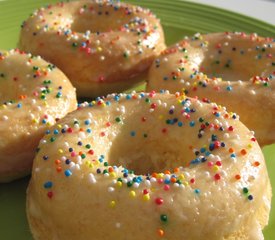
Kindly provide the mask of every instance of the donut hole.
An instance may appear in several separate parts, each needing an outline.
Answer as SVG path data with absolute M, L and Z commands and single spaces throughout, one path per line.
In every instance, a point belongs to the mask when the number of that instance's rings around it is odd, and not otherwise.
M 125 121 L 122 128 L 120 128 L 114 140 L 112 140 L 112 145 L 109 152 L 109 164 L 111 165 L 122 166 L 129 170 L 133 170 L 135 174 L 139 174 L 144 175 L 148 174 L 165 172 L 167 170 L 173 172 L 175 168 L 182 166 L 186 167 L 191 160 L 194 159 L 194 153 L 189 148 L 190 144 L 193 145 L 192 140 L 188 139 L 189 138 L 179 136 L 177 127 L 173 128 L 166 128 L 165 124 L 159 120 L 157 115 L 155 119 L 147 120 L 149 122 L 147 123 L 138 122 L 143 116 L 134 114 Z
M 79 11 L 73 15 L 71 27 L 71 31 L 85 33 L 89 31 L 93 33 L 98 33 L 119 30 L 121 27 L 129 22 L 131 18 L 131 15 L 126 15 L 123 11 L 119 10 L 115 10 L 113 6 L 106 6 L 100 7 L 92 5 L 87 5 L 86 10 L 81 14 L 79 14 Z
M 253 42 L 248 38 L 241 39 L 239 38 L 235 38 L 228 41 L 224 39 L 219 42 L 213 40 L 209 41 L 208 49 L 209 50 L 199 54 L 200 56 L 195 63 L 198 67 L 198 69 L 209 77 L 212 78 L 216 77 L 221 78 L 226 81 L 236 81 L 240 80 L 245 81 L 249 81 L 252 77 L 256 76 L 267 77 L 269 74 L 261 71 L 266 68 L 270 60 L 266 57 L 268 53 L 268 49 L 264 48 L 261 44 L 253 41 Z M 194 54 L 195 58 L 198 55 Z

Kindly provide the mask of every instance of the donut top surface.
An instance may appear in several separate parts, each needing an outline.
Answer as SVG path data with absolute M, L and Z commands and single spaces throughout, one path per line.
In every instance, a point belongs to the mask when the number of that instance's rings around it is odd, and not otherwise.
M 18 49 L 9 51 L 0 51 L 0 107 L 1 115 L 0 120 L 1 122 L 0 127 L 2 132 L 9 128 L 10 130 L 10 137 L 16 137 L 16 134 L 26 132 L 30 134 L 31 129 L 37 129 L 42 125 L 46 127 L 54 124 L 57 119 L 64 116 L 64 112 L 69 109 L 73 110 L 76 103 L 75 93 L 74 89 L 64 74 L 60 71 L 52 64 L 46 62 L 42 59 L 19 51 Z
M 224 33 L 212 33 L 204 35 L 197 34 L 192 37 L 185 39 L 173 46 L 162 52 L 150 69 L 147 91 L 156 90 L 167 89 L 172 92 L 180 91 L 184 91 L 188 96 L 193 97 L 197 96 L 202 100 L 206 102 L 211 101 L 226 106 L 227 110 L 236 112 L 240 115 L 243 122 L 248 128 L 255 131 L 258 139 L 261 144 L 269 144 L 274 142 L 275 138 L 274 130 L 275 102 L 275 40 L 271 38 L 264 38 L 260 37 L 256 34 L 247 34 L 239 32 L 231 33 L 226 32 Z
M 0 170 L 1 174 L 0 181 L 6 181 L 10 177 L 14 176 L 20 172 L 25 174 L 31 169 L 31 165 L 37 145 L 43 134 L 44 129 L 56 123 L 56 120 L 63 117 L 66 113 L 75 109 L 77 105 L 76 100 L 75 90 L 64 74 L 53 65 L 45 61 L 39 57 L 35 57 L 30 54 L 27 54 L 18 50 L 12 50 L 10 51 L 0 51 Z
M 275 52 L 274 48 L 275 40 L 272 38 L 266 38 L 260 37 L 256 34 L 248 34 L 240 32 L 227 32 L 223 33 L 212 33 L 203 35 L 197 34 L 189 38 L 187 37 L 177 44 L 163 51 L 162 56 L 162 61 L 167 61 L 168 60 L 163 58 L 175 55 L 179 58 L 177 60 L 179 65 L 189 64 L 191 67 L 190 78 L 197 80 L 205 80 L 210 78 L 215 80 L 234 81 L 242 80 L 243 81 L 247 81 L 252 80 L 254 84 L 260 85 L 269 86 L 270 82 L 274 77 L 275 71 Z M 182 68 L 170 73 L 166 76 L 163 76 L 163 80 L 167 81 L 179 81 L 177 75 L 186 69 Z M 157 58 L 155 65 L 157 68 L 161 68 L 161 63 Z M 185 68 L 189 70 L 189 66 Z
M 84 0 L 78 1 L 64 2 L 46 6 L 35 11 L 22 25 L 22 29 L 19 44 L 22 49 L 41 55 L 46 59 L 54 63 L 67 74 L 81 94 L 85 92 L 88 97 L 92 95 L 88 93 L 87 88 L 91 88 L 91 84 L 98 84 L 94 87 L 94 91 L 99 90 L 100 84 L 109 83 L 122 82 L 120 88 L 124 86 L 129 86 L 131 80 L 148 69 L 154 57 L 160 53 L 165 47 L 163 31 L 159 21 L 150 10 L 135 6 L 115 1 L 95 1 Z M 103 92 L 99 92 L 97 96 L 105 95 L 106 90 Z M 47 49 L 51 49 L 50 53 Z
M 173 95 L 152 93 L 113 94 L 105 99 L 99 98 L 93 102 L 80 104 L 78 110 L 64 118 L 56 125 L 47 131 L 45 136 L 41 141 L 34 165 L 31 191 L 32 205 L 29 211 L 34 215 L 53 222 L 59 225 L 59 231 L 45 230 L 52 236 L 75 234 L 68 229 L 60 227 L 61 216 L 70 208 L 70 216 L 65 226 L 73 226 L 73 220 L 77 219 L 83 223 L 89 222 L 86 229 L 77 230 L 79 234 L 92 234 L 98 238 L 107 239 L 111 237 L 122 239 L 122 234 L 129 231 L 134 240 L 144 236 L 154 239 L 165 237 L 169 239 L 181 239 L 187 237 L 198 240 L 202 231 L 210 239 L 218 239 L 235 231 L 239 224 L 257 221 L 255 215 L 263 200 L 268 198 L 265 190 L 268 185 L 268 179 L 262 154 L 253 134 L 239 122 L 237 114 L 229 114 L 221 107 L 215 104 L 205 104 L 177 93 Z M 96 231 L 94 220 L 109 231 Z M 269 202 L 265 200 L 264 208 L 269 209 Z M 78 201 L 81 206 L 73 207 Z M 142 233 L 137 229 L 144 229 Z

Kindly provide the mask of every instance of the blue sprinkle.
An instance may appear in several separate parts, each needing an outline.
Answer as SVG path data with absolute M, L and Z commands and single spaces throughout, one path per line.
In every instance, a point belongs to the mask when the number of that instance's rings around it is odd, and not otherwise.
M 85 125 L 89 125 L 90 124 L 90 120 L 86 120 L 84 121 Z
M 50 130 L 46 130 L 45 133 L 46 135 L 50 134 Z
M 195 122 L 193 121 L 192 121 L 189 123 L 190 127 L 194 127 L 195 126 Z
M 236 156 L 234 153 L 230 155 L 231 158 L 235 158 Z
M 210 156 L 211 154 L 211 152 L 207 151 L 205 154 L 206 156 Z
M 186 107 L 188 108 L 185 108 L 185 112 L 189 113 L 191 111 L 190 108 Z
M 166 184 L 170 184 L 171 183 L 170 179 L 165 179 L 164 182 Z
M 216 113 L 215 115 L 216 117 L 220 117 L 220 113 Z
M 72 173 L 69 169 L 64 171 L 65 176 L 69 177 L 70 175 L 71 177 Z
M 212 142 L 209 146 L 209 150 L 212 151 L 215 149 L 215 146 Z
M 92 131 L 89 127 L 86 131 L 87 133 L 91 133 Z
M 226 90 L 228 91 L 232 91 L 232 87 L 231 86 L 227 86 Z
M 19 102 L 17 105 L 17 108 L 21 108 L 22 106 L 21 102 L 20 104 Z
M 205 148 L 201 148 L 200 151 L 202 153 L 203 153 L 207 150 Z
M 137 134 L 136 133 L 135 131 L 131 131 L 130 135 L 133 137 Z
M 68 159 L 66 159 L 65 163 L 68 165 L 72 162 Z
M 183 123 L 182 122 L 178 122 L 178 126 L 181 127 L 183 126 Z
M 45 189 L 50 188 L 53 186 L 53 183 L 50 181 L 44 183 L 44 188 L 47 188 Z
M 60 132 L 56 129 L 54 131 L 55 136 L 56 135 Z
M 43 124 L 46 124 L 47 122 L 46 118 L 45 120 L 44 118 L 42 121 Z
M 200 163 L 200 159 L 199 158 L 197 158 L 193 160 L 192 159 L 191 164 L 199 164 Z
M 194 191 L 196 194 L 200 194 L 200 190 L 199 189 L 195 189 Z
M 117 94 L 114 98 L 115 101 L 119 101 L 120 98 Z
M 129 93 L 126 97 L 127 100 L 131 99 L 131 95 Z
M 111 102 L 110 101 L 106 101 L 106 105 L 109 106 L 111 105 Z

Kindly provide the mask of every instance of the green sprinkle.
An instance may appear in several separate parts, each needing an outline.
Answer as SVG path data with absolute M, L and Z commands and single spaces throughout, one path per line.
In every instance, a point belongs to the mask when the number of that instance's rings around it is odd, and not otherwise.
M 130 181 L 128 183 L 127 181 L 127 186 L 130 187 L 134 184 L 132 183 L 134 182 Z
M 246 194 L 249 192 L 248 188 L 244 187 L 243 189 L 243 193 Z
M 160 215 L 160 220 L 163 222 L 167 222 L 168 220 L 168 219 L 167 215 L 163 214 Z
M 108 162 L 104 162 L 104 166 L 107 167 L 109 165 Z
M 121 123 L 121 118 L 120 117 L 116 117 L 115 120 L 115 121 L 119 123 L 120 121 Z
M 91 147 L 90 143 L 89 145 L 88 143 L 85 147 L 88 149 L 92 148 Z

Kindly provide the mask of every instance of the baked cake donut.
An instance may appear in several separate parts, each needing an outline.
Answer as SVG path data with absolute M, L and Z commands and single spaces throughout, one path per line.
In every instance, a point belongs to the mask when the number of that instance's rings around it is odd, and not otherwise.
M 184 90 L 187 95 L 191 97 L 197 96 L 205 102 L 210 101 L 226 106 L 228 111 L 233 111 L 239 114 L 243 123 L 250 129 L 255 131 L 257 139 L 261 145 L 274 143 L 275 139 L 275 44 L 274 39 L 260 37 L 255 34 L 248 35 L 244 33 L 213 33 L 205 35 L 198 34 L 191 38 L 187 38 L 166 50 L 156 59 L 149 72 L 147 91 L 156 90 L 167 89 L 173 92 Z
M 78 96 L 87 97 L 95 97 L 104 95 L 108 93 L 120 92 L 136 85 L 142 80 L 144 80 L 144 71 L 148 70 L 154 59 L 165 47 L 163 30 L 158 20 L 150 10 L 116 1 L 106 0 L 95 1 L 87 0 L 64 2 L 42 8 L 34 12 L 28 20 L 23 23 L 19 44 L 19 47 L 24 50 L 43 57 L 47 60 L 57 65 L 69 78 L 77 89 Z
M 41 140 L 38 152 L 34 161 L 32 177 L 27 194 L 27 216 L 34 239 L 86 239 L 115 240 L 165 239 L 170 240 L 197 239 L 226 240 L 263 239 L 262 228 L 267 224 L 270 208 L 271 188 L 262 152 L 252 133 L 238 119 L 236 114 L 227 112 L 221 107 L 214 104 L 207 104 L 195 99 L 185 97 L 177 93 L 173 95 L 166 93 L 152 93 L 113 94 L 104 99 L 98 98 L 95 102 L 81 104 L 78 109 L 64 118 L 49 130 L 48 134 Z
M 0 51 L 0 182 L 7 182 L 30 173 L 32 164 L 35 154 L 35 150 L 47 127 L 55 124 L 57 119 L 64 117 L 70 111 L 75 110 L 77 106 L 75 90 L 64 74 L 53 65 L 37 57 L 15 50 L 9 51 Z

